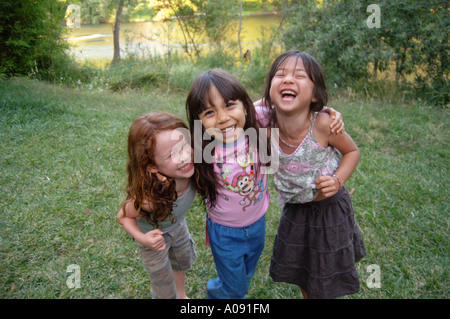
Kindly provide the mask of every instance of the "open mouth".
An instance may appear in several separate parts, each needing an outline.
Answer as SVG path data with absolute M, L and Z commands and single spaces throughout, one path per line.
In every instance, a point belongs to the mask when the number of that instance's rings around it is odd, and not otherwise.
M 189 163 L 188 163 L 178 168 L 179 171 L 184 172 L 188 172 L 193 167 L 193 163 L 191 162 Z
M 229 127 L 223 130 L 221 130 L 221 133 L 224 135 L 226 135 L 232 132 L 234 132 L 235 128 L 236 130 L 236 125 Z
M 290 101 L 295 99 L 297 95 L 296 92 L 295 92 L 291 90 L 282 90 L 281 93 L 282 99 L 285 101 Z
M 251 185 L 247 184 L 245 185 L 241 188 L 240 194 L 241 193 L 242 195 L 246 195 L 253 189 L 249 187 Z

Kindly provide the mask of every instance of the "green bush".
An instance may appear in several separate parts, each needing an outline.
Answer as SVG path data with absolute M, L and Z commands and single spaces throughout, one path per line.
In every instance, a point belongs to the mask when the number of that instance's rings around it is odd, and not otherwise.
M 57 68 L 56 64 L 60 61 L 65 54 L 68 45 L 60 39 L 63 29 L 59 24 L 64 17 L 65 11 L 65 1 L 49 0 L 36 1 L 20 0 L 5 0 L 0 2 L 0 19 L 2 23 L 0 31 L 0 72 L 9 76 L 14 75 L 26 75 L 32 72 L 36 73 L 42 70 L 49 70 Z
M 309 52 L 318 58 L 322 64 L 331 83 L 340 86 L 364 87 L 366 82 L 376 78 L 379 71 L 394 69 L 395 75 L 391 80 L 399 86 L 403 86 L 413 91 L 415 96 L 435 105 L 445 105 L 449 104 L 448 65 L 448 31 L 450 22 L 447 2 L 440 0 L 428 1 L 422 0 L 378 1 L 380 24 L 379 28 L 368 25 L 374 12 L 368 8 L 372 1 L 368 0 L 323 1 L 319 6 L 317 1 L 307 0 L 298 5 L 292 12 L 296 12 L 287 21 L 283 36 L 283 42 L 288 49 L 296 49 Z

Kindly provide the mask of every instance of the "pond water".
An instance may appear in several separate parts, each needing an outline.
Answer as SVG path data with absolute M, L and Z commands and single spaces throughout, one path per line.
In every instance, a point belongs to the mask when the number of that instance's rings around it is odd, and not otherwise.
M 177 22 L 173 19 L 170 23 L 149 21 L 145 22 L 122 23 L 120 31 L 120 44 L 122 57 L 127 52 L 138 54 L 149 53 L 156 55 L 167 53 L 169 47 L 173 50 L 181 50 L 184 43 L 182 32 Z M 79 28 L 71 29 L 66 39 L 73 47 L 70 52 L 79 60 L 99 61 L 110 62 L 113 56 L 113 35 L 112 28 L 113 24 L 98 24 L 94 25 L 83 25 Z M 258 45 L 263 36 L 269 34 L 271 27 L 277 27 L 280 20 L 279 16 L 273 15 L 259 15 L 257 16 L 248 16 L 243 18 L 241 34 L 241 43 L 243 52 L 250 48 L 250 50 Z M 227 35 L 227 42 L 237 41 L 238 37 L 238 26 L 239 22 L 236 18 L 234 31 Z M 202 48 L 209 47 L 203 36 L 198 42 Z

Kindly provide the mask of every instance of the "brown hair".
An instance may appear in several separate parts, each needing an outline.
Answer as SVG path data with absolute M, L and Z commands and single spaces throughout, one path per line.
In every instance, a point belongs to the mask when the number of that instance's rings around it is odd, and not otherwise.
M 202 158 L 203 150 L 212 140 L 202 139 L 202 141 L 196 141 L 194 134 L 194 121 L 199 120 L 199 116 L 207 107 L 211 102 L 210 92 L 212 87 L 216 87 L 225 102 L 236 100 L 241 101 L 247 114 L 244 127 L 244 131 L 249 128 L 258 128 L 255 108 L 248 94 L 243 86 L 235 77 L 225 70 L 219 69 L 212 69 L 199 75 L 195 80 L 190 89 L 186 102 L 186 111 L 192 137 L 193 143 L 197 144 L 194 148 L 194 152 L 202 152 L 194 156 Z M 203 198 L 207 198 L 210 207 L 214 207 L 216 202 L 217 194 L 217 188 L 219 185 L 214 172 L 214 164 L 202 160 L 201 163 L 194 163 L 196 170 L 198 173 L 196 187 L 198 192 Z M 202 137 L 205 129 L 202 125 Z M 258 140 L 259 134 L 257 129 Z M 254 148 L 257 149 L 255 144 Z
M 175 188 L 175 182 L 173 178 L 168 177 L 162 182 L 158 178 L 149 168 L 155 164 L 154 155 L 154 150 L 156 143 L 156 137 L 161 131 L 187 127 L 183 120 L 171 114 L 164 112 L 155 112 L 142 115 L 135 120 L 131 126 L 128 137 L 128 160 L 127 164 L 128 182 L 126 188 L 127 200 L 133 199 L 135 208 L 141 216 L 145 216 L 149 223 L 158 227 L 160 222 L 169 217 L 173 223 L 176 220 L 172 214 L 173 204 L 177 198 L 177 194 Z M 151 204 L 151 211 L 147 211 L 143 209 L 143 201 L 146 200 Z M 124 209 L 125 202 L 121 205 Z

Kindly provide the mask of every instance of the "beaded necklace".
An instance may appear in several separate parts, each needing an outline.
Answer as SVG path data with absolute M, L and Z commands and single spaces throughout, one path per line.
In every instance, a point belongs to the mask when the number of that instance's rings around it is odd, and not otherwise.
M 247 154 L 246 161 L 240 161 L 238 157 L 236 157 L 238 163 L 240 167 L 244 168 L 250 165 L 250 177 L 251 177 L 247 183 L 249 186 L 254 174 L 254 164 L 253 159 L 251 155 L 251 151 Z M 233 187 L 228 181 L 224 171 L 223 170 L 223 165 L 221 157 L 219 157 L 218 160 L 217 164 L 220 170 L 221 175 L 223 180 L 225 184 L 231 191 L 236 192 L 241 192 L 242 188 L 238 187 Z

